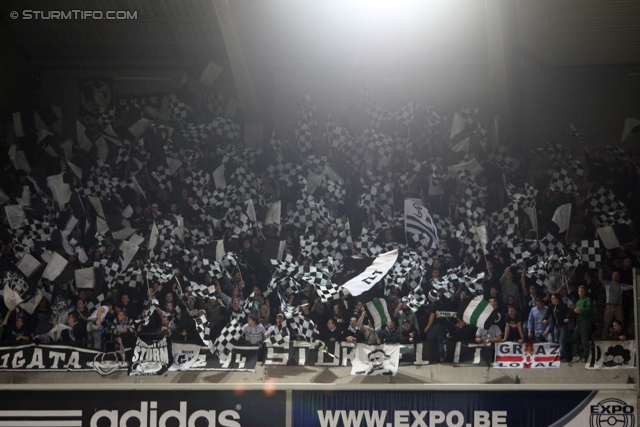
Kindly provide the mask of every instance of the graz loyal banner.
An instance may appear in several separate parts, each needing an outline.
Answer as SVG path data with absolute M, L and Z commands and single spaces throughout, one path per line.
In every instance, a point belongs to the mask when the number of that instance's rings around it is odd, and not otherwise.
M 228 391 L 186 391 L 182 390 L 164 391 L 133 391 L 125 390 L 103 391 L 98 390 L 84 391 L 0 391 L 0 425 L 11 426 L 58 426 L 103 427 L 137 426 L 142 427 L 197 427 L 206 426 L 229 427 L 261 427 L 265 425 L 265 420 L 269 420 L 268 425 L 285 426 L 285 391 L 273 391 L 266 393 L 259 391 L 232 392 Z
M 561 361 L 559 349 L 559 344 L 553 343 L 525 343 L 521 344 L 516 342 L 501 342 L 495 344 L 495 355 L 494 368 L 559 368 Z
M 408 391 L 369 391 L 317 392 L 293 391 L 292 427 L 540 427 L 636 427 L 637 399 L 635 391 L 520 391 L 488 392 Z

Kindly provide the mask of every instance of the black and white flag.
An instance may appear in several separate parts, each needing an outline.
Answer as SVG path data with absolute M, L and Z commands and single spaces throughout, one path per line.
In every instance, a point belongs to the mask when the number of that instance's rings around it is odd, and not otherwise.
M 386 345 L 374 346 L 358 343 L 352 363 L 351 375 L 358 375 L 375 376 L 380 375 L 391 376 L 396 375 L 398 369 L 400 358 L 400 346 L 396 345 Z
M 411 234 L 422 234 L 426 235 L 424 246 L 427 248 L 436 249 L 440 246 L 440 242 L 437 229 L 427 209 L 420 205 L 409 200 L 405 200 L 404 206 L 405 208 L 405 232 Z
M 167 370 L 170 365 L 170 359 L 169 346 L 166 337 L 161 340 L 147 344 L 138 337 L 134 348 L 129 371 L 129 376 L 156 375 L 161 375 Z

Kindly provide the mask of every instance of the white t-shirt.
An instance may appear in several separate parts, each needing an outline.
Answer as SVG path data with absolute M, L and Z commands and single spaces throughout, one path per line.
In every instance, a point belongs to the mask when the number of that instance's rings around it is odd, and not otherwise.
M 102 306 L 98 307 L 94 312 L 92 312 L 88 319 L 92 322 L 98 320 L 99 320 L 101 324 L 104 320 L 104 319 L 109 312 L 109 307 L 105 305 L 106 306 Z M 98 319 L 98 314 L 101 309 L 103 309 L 102 312 L 101 317 L 102 318 Z

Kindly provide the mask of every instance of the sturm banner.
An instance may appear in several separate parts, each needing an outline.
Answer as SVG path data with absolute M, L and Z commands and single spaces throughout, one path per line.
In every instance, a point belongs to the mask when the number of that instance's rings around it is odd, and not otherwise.
M 144 427 L 202 427 L 206 426 L 229 427 L 263 427 L 266 419 L 270 426 L 285 426 L 285 391 L 247 391 L 234 393 L 229 391 L 188 391 L 182 390 L 164 391 L 160 390 L 144 391 L 117 390 L 111 391 L 92 390 L 89 394 L 85 391 L 0 391 L 0 425 L 9 426 L 62 426 L 107 427 L 135 426 Z
M 507 391 L 502 392 L 394 391 L 378 391 L 374 393 L 362 391 L 321 392 L 293 391 L 292 427 L 426 427 L 607 427 L 636 427 L 637 399 L 634 391 Z
M 353 361 L 356 353 L 356 344 L 345 342 L 326 342 L 326 352 L 321 345 L 298 341 L 293 341 L 282 345 L 275 345 L 267 344 L 265 348 L 264 365 L 303 366 L 349 367 L 353 365 Z M 461 364 L 490 365 L 493 361 L 493 350 L 491 346 L 487 347 L 479 345 L 457 342 L 448 342 L 446 345 L 447 363 Z M 413 345 L 394 344 L 390 346 L 399 348 L 399 366 L 422 365 L 427 365 L 438 359 L 436 343 L 419 343 Z M 360 343 L 357 346 L 365 345 Z

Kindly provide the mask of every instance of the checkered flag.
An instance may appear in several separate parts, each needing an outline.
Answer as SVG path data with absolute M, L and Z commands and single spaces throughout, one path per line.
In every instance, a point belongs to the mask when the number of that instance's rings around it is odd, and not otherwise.
M 473 201 L 469 200 L 465 200 L 458 208 L 459 213 L 465 217 L 470 225 L 477 226 L 482 224 L 486 224 L 486 212 L 483 206 L 481 206 L 477 200 Z
M 185 183 L 190 185 L 194 193 L 200 192 L 203 187 L 210 181 L 211 175 L 207 173 L 202 170 L 198 170 L 197 172 L 189 172 L 185 179 Z
M 54 223 L 44 222 L 32 219 L 26 218 L 23 221 L 25 226 L 23 227 L 24 232 L 24 236 L 26 236 L 30 239 L 34 239 L 40 242 L 45 242 L 51 240 L 51 235 L 57 228 Z
M 508 148 L 503 146 L 499 146 L 496 151 L 494 151 L 487 156 L 486 161 L 492 163 L 496 165 L 500 168 L 504 170 L 514 170 L 516 166 L 514 160 L 510 157 L 509 153 Z
M 304 167 L 308 168 L 311 171 L 317 174 L 321 174 L 326 165 L 329 159 L 325 156 L 310 155 L 302 161 Z
M 303 154 L 313 150 L 313 140 L 314 142 L 313 134 L 308 124 L 303 124 L 295 129 L 296 136 L 298 143 L 299 148 L 301 153 Z
M 80 193 L 86 197 L 94 196 L 101 199 L 104 199 L 108 197 L 112 194 L 113 190 L 111 182 L 109 180 L 102 178 L 95 178 L 85 183 Z
M 617 163 L 621 164 L 625 164 L 629 162 L 627 158 L 627 152 L 623 149 L 611 146 L 612 145 L 606 145 L 605 147 L 608 152 L 612 154 L 615 158 Z
M 517 228 L 519 223 L 518 218 L 518 203 L 512 202 L 506 207 L 502 210 L 497 212 L 492 213 L 489 218 L 489 224 L 493 226 L 507 230 L 509 234 L 514 233 Z
M 374 130 L 378 129 L 381 123 L 390 120 L 394 116 L 391 112 L 384 109 L 380 107 L 368 107 L 367 110 L 367 115 L 369 120 L 370 128 Z
M 410 126 L 415 117 L 415 112 L 419 109 L 420 103 L 410 103 L 396 111 L 395 116 L 396 122 L 401 123 L 405 126 Z
M 205 106 L 210 112 L 217 116 L 223 116 L 223 111 L 224 99 L 222 94 L 218 94 L 207 92 L 203 96 Z
M 167 272 L 163 266 L 165 266 L 168 264 L 164 264 L 162 266 L 158 264 L 147 264 L 145 267 L 145 271 L 147 280 L 156 280 L 160 282 L 160 283 L 164 283 L 169 281 L 173 278 L 173 274 Z
M 220 137 L 226 140 L 231 141 L 236 141 L 240 136 L 241 130 L 240 126 L 231 120 L 227 118 L 223 117 L 216 117 L 210 125 L 211 132 Z
M 477 233 L 470 230 L 469 231 L 463 232 L 458 233 L 458 239 L 462 243 L 465 250 L 476 262 L 480 261 L 482 254 L 482 245 Z
M 527 250 L 523 246 L 521 242 L 516 242 L 513 240 L 507 240 L 507 248 L 509 249 L 510 257 L 512 264 L 519 264 L 522 262 L 526 262 L 535 257 Z
M 387 135 L 376 132 L 375 131 L 365 130 L 364 133 L 368 146 L 373 150 L 379 153 L 381 156 L 389 158 L 392 154 L 394 150 L 395 144 L 392 138 Z
M 569 175 L 569 174 L 563 167 L 558 171 L 556 169 L 553 173 L 550 186 L 550 190 L 554 191 L 558 191 L 568 193 L 578 193 L 578 188 Z
M 242 324 L 236 319 L 232 319 L 230 323 L 223 328 L 218 337 L 212 345 L 214 354 L 217 354 L 222 357 L 227 356 L 233 349 L 235 345 L 242 336 Z
M 578 159 L 571 157 L 569 158 L 564 158 L 564 164 L 569 168 L 578 176 L 584 176 L 584 168 L 582 164 Z
M 365 87 L 362 87 L 359 91 L 357 96 L 355 105 L 368 107 L 372 107 L 376 105 L 376 102 L 369 90 Z
M 105 295 L 103 294 L 99 294 L 90 301 L 88 302 L 86 306 L 87 310 L 91 313 L 101 306 L 103 302 L 105 299 Z
M 195 325 L 196 330 L 200 337 L 202 341 L 207 347 L 211 347 L 210 326 L 210 322 L 208 321 L 206 316 L 203 315 L 194 319 Z
M 612 213 L 619 212 L 623 214 L 627 211 L 626 205 L 620 201 L 616 195 L 610 190 L 604 187 L 600 187 L 597 193 L 594 194 L 589 205 L 591 210 L 594 212 L 599 212 Z
M 439 232 L 439 236 L 444 236 L 447 238 L 451 238 L 455 237 L 457 230 L 456 226 L 450 221 L 445 217 L 443 217 L 437 214 L 432 214 L 431 216 L 436 228 Z
M 546 236 L 542 239 L 538 241 L 538 247 L 542 254 L 545 256 L 556 254 L 562 255 L 564 251 L 564 245 L 551 234 L 552 233 L 547 232 Z
M 338 204 L 343 203 L 346 194 L 346 190 L 342 181 L 334 181 L 330 179 L 325 177 L 323 181 L 323 186 L 326 190 L 328 199 Z
M 371 248 L 375 245 L 376 236 L 375 233 L 369 232 L 367 228 L 363 228 L 360 237 L 353 243 L 353 247 L 357 252 L 361 254 Z
M 115 284 L 115 280 L 119 273 L 120 265 L 114 262 L 107 259 L 103 259 L 99 261 L 94 261 L 93 265 L 96 269 L 104 271 L 104 283 L 107 284 L 108 288 L 112 288 Z
M 313 321 L 301 315 L 293 315 L 285 312 L 286 322 L 288 327 L 296 334 L 298 339 L 310 342 L 314 341 L 319 335 L 319 333 Z
M 300 280 L 312 285 L 323 303 L 329 303 L 342 297 L 342 290 L 339 285 L 332 283 L 329 275 L 324 271 L 315 266 L 304 266 L 297 276 Z
M 608 212 L 606 213 L 601 213 L 598 217 L 598 222 L 601 227 L 608 226 L 612 226 L 618 224 L 623 224 L 632 225 L 632 221 L 630 219 L 626 218 L 624 213 L 620 212 Z
M 100 115 L 98 116 L 97 121 L 101 128 L 104 128 L 112 124 L 115 120 L 115 110 L 111 109 L 104 108 L 100 108 L 99 111 Z
M 169 111 L 171 119 L 175 120 L 181 124 L 194 123 L 198 123 L 199 119 L 190 106 L 179 101 L 176 97 L 172 95 L 171 100 L 169 104 Z
M 126 288 L 137 288 L 144 283 L 142 272 L 140 269 L 135 269 L 131 268 L 124 271 L 117 279 L 118 284 L 122 284 Z
M 599 240 L 582 240 L 580 243 L 580 249 L 582 257 L 582 262 L 588 265 L 589 269 L 597 269 L 602 261 L 601 256 L 601 251 L 600 244 Z
M 271 148 L 273 148 L 275 152 L 279 154 L 282 150 L 282 146 L 281 141 L 276 138 L 276 133 L 277 132 L 273 131 L 272 136 L 268 144 Z
M 392 207 L 394 202 L 393 195 L 393 190 L 389 184 L 377 183 L 371 187 L 370 192 L 366 192 L 361 195 L 358 204 L 359 208 L 360 207 L 368 213 L 377 212 L 379 206 L 384 207 Z
M 168 189 L 172 188 L 170 167 L 166 163 L 159 165 L 156 169 L 151 172 L 151 176 L 155 179 L 158 185 L 162 189 Z
M 331 241 L 322 240 L 324 241 L 318 242 L 312 247 L 311 251 L 311 255 L 314 260 L 318 261 L 329 256 L 331 256 L 337 259 L 342 259 L 343 257 L 340 252 L 340 244 L 337 240 Z
M 348 148 L 348 146 L 354 144 L 353 138 L 347 128 L 339 127 L 335 127 L 328 131 L 328 136 L 329 142 L 332 147 L 344 150 Z
M 265 339 L 264 343 L 269 343 L 273 345 L 283 345 L 286 343 L 290 342 L 290 338 L 289 331 L 284 323 L 280 326 L 274 325 L 273 332 Z

